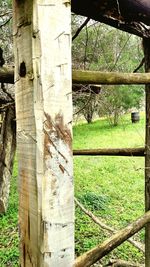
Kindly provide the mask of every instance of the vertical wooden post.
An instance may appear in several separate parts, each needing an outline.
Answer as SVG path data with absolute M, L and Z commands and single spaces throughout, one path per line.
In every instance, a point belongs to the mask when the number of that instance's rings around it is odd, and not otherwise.
M 146 211 L 150 210 L 150 84 L 146 86 L 146 129 L 145 148 L 145 153 L 146 151 L 145 158 L 145 207 Z M 150 223 L 148 223 L 145 228 L 145 267 L 150 267 Z M 145 59 L 145 70 L 146 72 L 150 72 L 150 39 L 144 39 L 143 42 L 144 51 Z
M 21 266 L 29 267 L 34 266 L 69 267 L 73 266 L 74 254 L 74 216 L 73 193 L 72 164 L 72 110 L 71 87 L 71 32 L 70 27 L 71 21 L 70 0 L 13 0 L 14 24 L 15 77 L 16 97 L 17 135 L 19 169 L 19 193 L 20 197 L 19 212 L 19 216 L 21 255 Z

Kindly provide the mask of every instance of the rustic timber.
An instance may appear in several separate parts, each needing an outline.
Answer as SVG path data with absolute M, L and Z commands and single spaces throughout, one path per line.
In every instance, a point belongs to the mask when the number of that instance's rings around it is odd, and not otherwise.
M 84 84 L 92 86 L 93 91 L 99 91 L 99 86 L 102 84 L 106 84 L 110 85 L 117 84 L 149 84 L 150 82 L 150 74 L 148 73 L 127 73 L 109 72 L 89 71 L 77 70 L 73 70 L 72 73 L 72 81 L 74 85 L 74 91 L 78 91 L 78 85 Z M 14 73 L 12 69 L 7 69 L 7 67 L 2 67 L 4 68 L 0 68 L 0 82 L 9 83 L 13 84 L 14 82 Z M 33 75 L 32 77 L 30 73 L 29 75 L 28 73 L 29 79 L 33 80 Z
M 146 211 L 149 211 L 150 209 L 150 85 L 146 85 L 146 90 L 145 88 L 146 94 L 146 129 L 145 148 L 145 207 Z M 150 223 L 148 223 L 145 228 L 145 267 L 150 267 Z M 146 72 L 150 72 L 150 39 L 144 39 L 143 42 L 144 51 L 145 61 L 145 70 Z
M 73 155 L 76 156 L 109 156 L 145 156 L 145 151 L 144 147 L 140 147 L 138 148 L 107 148 L 89 149 L 85 149 L 73 150 Z
M 145 225 L 146 224 L 150 222 L 150 210 L 143 215 L 143 216 L 139 218 L 135 221 L 123 229 L 117 232 L 108 239 L 94 248 L 85 253 L 77 258 L 76 258 L 75 262 L 74 267 L 88 267 L 90 266 L 102 258 L 129 238 L 142 229 Z
M 149 84 L 150 82 L 150 74 L 148 73 L 127 73 L 109 72 L 90 71 L 77 70 L 73 70 L 73 78 L 72 76 L 73 83 L 86 84 L 108 84 L 112 85 L 115 84 Z
M 13 27 L 15 62 L 15 82 L 16 104 L 17 132 L 17 144 L 19 171 L 19 219 L 20 241 L 20 259 L 21 267 L 57 267 L 72 267 L 74 259 L 74 209 L 72 153 L 72 111 L 71 58 L 71 12 L 70 1 L 52 0 L 54 1 L 45 0 L 35 1 L 29 0 L 23 1 L 13 0 L 14 27 Z
M 14 69 L 12 68 L 4 67 L 0 67 L 0 83 L 7 83 L 14 84 Z

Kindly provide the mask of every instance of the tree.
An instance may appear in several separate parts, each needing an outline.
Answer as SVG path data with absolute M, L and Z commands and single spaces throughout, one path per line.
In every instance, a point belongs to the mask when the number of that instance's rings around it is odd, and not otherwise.
M 5 84 L 1 84 L 0 89 L 0 115 L 1 119 L 0 126 L 0 181 L 0 212 L 6 212 L 8 204 L 9 191 L 10 187 L 10 181 L 12 173 L 14 159 L 16 146 L 16 130 L 15 123 L 16 125 L 15 116 L 14 91 L 14 86 L 7 85 Z M 0 47 L 1 54 L 0 63 L 1 68 L 4 63 L 12 64 L 13 57 L 12 46 L 12 27 L 11 18 L 12 16 L 11 1 L 0 1 L 1 6 L 0 13 L 0 30 L 1 28 L 0 36 L 1 40 Z
M 100 86 L 97 87 L 97 91 L 98 92 L 95 92 L 93 91 L 93 87 L 95 86 L 85 85 L 81 85 L 80 90 L 78 90 L 76 94 L 76 92 L 73 92 L 73 96 L 74 112 L 74 117 L 79 114 L 82 114 L 87 122 L 90 123 L 92 122 L 94 114 L 96 113 L 98 106 L 98 94 L 97 94 L 100 90 Z M 74 85 L 73 88 L 75 87 Z
M 129 109 L 135 108 L 135 109 L 139 110 L 143 103 L 144 88 L 140 86 L 127 86 L 123 85 L 125 86 L 104 86 L 101 91 L 99 102 L 99 115 L 106 115 L 110 124 L 113 126 L 117 126 L 122 115 L 122 114 L 126 113 Z
M 74 39 L 73 46 L 73 65 L 75 68 L 79 68 L 91 70 L 110 71 L 128 72 L 132 72 L 136 69 L 139 64 L 140 58 L 143 57 L 142 52 L 141 45 L 141 41 L 137 37 L 129 35 L 128 33 L 120 32 L 109 27 L 105 25 L 94 23 L 91 21 L 75 40 Z M 93 106 L 95 108 L 94 112 L 108 116 L 109 122 L 113 125 L 117 125 L 122 114 L 130 108 L 134 107 L 139 108 L 142 102 L 144 95 L 144 91 L 142 87 L 128 86 L 103 86 L 98 98 L 96 96 L 96 104 L 93 105 L 93 101 L 88 101 L 88 96 L 84 95 L 85 96 L 80 95 L 81 97 L 81 102 L 78 95 L 77 101 L 74 101 L 74 105 L 79 106 L 79 111 L 81 108 L 81 113 L 85 116 L 85 112 L 87 112 L 87 117 L 89 117 L 89 110 L 93 110 Z M 86 102 L 88 103 L 87 108 L 85 108 Z M 81 107 L 81 103 L 83 103 L 84 108 Z M 79 18 L 78 24 L 81 23 Z

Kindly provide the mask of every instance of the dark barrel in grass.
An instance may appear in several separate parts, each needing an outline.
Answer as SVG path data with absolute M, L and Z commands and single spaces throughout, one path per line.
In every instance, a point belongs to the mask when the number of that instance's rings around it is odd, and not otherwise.
M 140 116 L 139 112 L 132 112 L 131 115 L 131 119 L 132 123 L 136 123 L 140 121 Z

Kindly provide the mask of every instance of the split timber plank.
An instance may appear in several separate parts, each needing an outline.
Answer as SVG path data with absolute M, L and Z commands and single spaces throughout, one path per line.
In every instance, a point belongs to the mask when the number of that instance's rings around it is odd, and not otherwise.
M 72 267 L 74 259 L 74 204 L 73 185 L 72 142 L 72 122 L 71 67 L 71 5 L 70 1 L 50 0 L 31 1 L 29 0 L 23 1 L 13 0 L 14 29 L 15 79 L 16 108 L 17 128 L 17 143 L 19 170 L 19 219 L 20 241 L 20 261 L 21 267 Z

